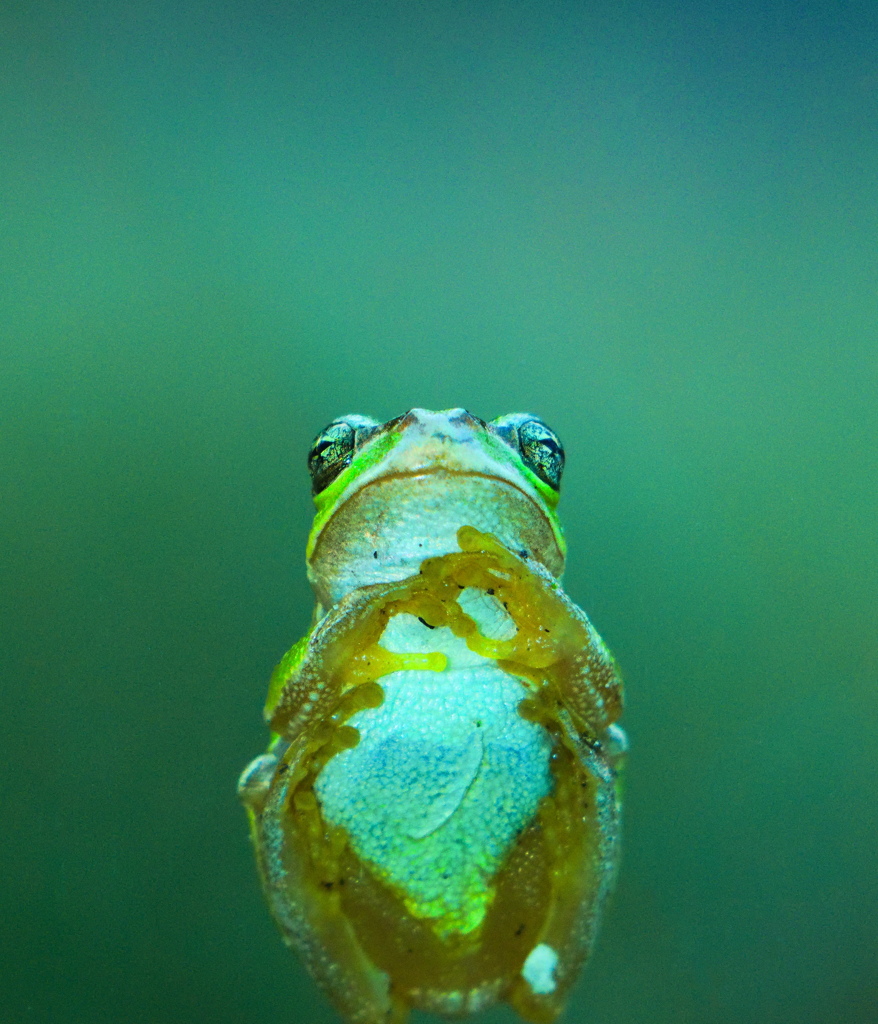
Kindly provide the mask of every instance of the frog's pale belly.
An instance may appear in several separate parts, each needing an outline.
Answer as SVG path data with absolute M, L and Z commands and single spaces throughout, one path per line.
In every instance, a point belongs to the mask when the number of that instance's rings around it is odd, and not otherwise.
M 326 819 L 346 829 L 356 853 L 400 893 L 413 916 L 440 919 L 443 933 L 467 933 L 480 926 L 493 896 L 492 880 L 517 836 L 532 820 L 541 799 L 551 791 L 551 739 L 544 728 L 521 717 L 517 707 L 527 693 L 521 681 L 474 652 L 446 626 L 431 630 L 409 613 L 392 618 L 381 643 L 392 651 L 439 651 L 449 659 L 444 672 L 409 670 L 394 672 L 378 680 L 386 697 L 380 708 L 358 712 L 348 722 L 361 733 L 358 745 L 331 758 L 316 779 L 315 791 Z

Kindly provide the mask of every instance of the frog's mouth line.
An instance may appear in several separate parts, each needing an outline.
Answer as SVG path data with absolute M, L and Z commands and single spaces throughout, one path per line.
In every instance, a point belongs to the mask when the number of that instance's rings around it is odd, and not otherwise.
M 346 501 L 352 497 L 363 492 L 372 485 L 394 480 L 423 478 L 442 475 L 471 478 L 480 478 L 503 485 L 519 493 L 545 515 L 545 512 L 534 498 L 514 482 L 501 476 L 476 470 L 452 469 L 445 466 L 433 466 L 420 469 L 404 470 L 393 470 L 382 475 L 368 480 L 344 499 Z
M 475 479 L 481 478 L 493 484 L 502 486 L 522 497 L 551 525 L 552 521 L 545 507 L 530 494 L 508 478 L 477 470 L 455 469 L 440 465 L 408 470 L 392 470 L 382 475 L 368 480 L 355 490 L 345 496 L 341 504 L 346 504 L 349 500 L 361 496 L 373 485 L 400 480 L 410 480 L 415 481 L 420 478 L 424 479 L 443 475 L 453 477 Z

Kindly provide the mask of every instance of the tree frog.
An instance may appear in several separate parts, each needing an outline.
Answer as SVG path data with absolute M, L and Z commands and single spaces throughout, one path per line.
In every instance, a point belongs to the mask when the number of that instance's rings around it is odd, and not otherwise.
M 461 408 L 435 412 L 417 408 L 384 424 L 358 414 L 338 418 L 317 436 L 308 458 L 317 512 L 307 544 L 307 570 L 317 598 L 312 628 L 283 658 L 271 678 L 265 715 L 273 734 L 270 747 L 247 767 L 239 780 L 265 895 L 283 936 L 350 1024 L 402 1024 L 411 1008 L 452 1016 L 467 1015 L 503 1000 L 533 1024 L 554 1021 L 594 941 L 600 913 L 614 877 L 619 845 L 619 773 L 627 741 L 616 723 L 622 708 L 621 680 L 613 659 L 589 620 L 561 589 L 566 547 L 556 511 L 565 456 L 560 441 L 546 424 L 531 414 L 510 414 L 486 423 Z

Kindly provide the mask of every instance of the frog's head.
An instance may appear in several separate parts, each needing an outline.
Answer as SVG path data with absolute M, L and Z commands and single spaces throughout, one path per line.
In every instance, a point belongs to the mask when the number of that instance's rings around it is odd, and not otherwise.
M 565 546 L 556 511 L 565 453 L 556 435 L 536 416 L 519 413 L 506 415 L 487 423 L 461 408 L 438 412 L 416 408 L 384 425 L 361 415 L 342 416 L 326 427 L 315 439 L 308 457 L 317 512 L 309 539 L 307 553 L 309 576 L 324 609 L 356 587 L 379 582 L 399 581 L 417 572 L 423 559 L 459 550 L 456 533 L 465 524 L 495 535 L 505 546 L 543 564 L 556 577 L 563 571 Z

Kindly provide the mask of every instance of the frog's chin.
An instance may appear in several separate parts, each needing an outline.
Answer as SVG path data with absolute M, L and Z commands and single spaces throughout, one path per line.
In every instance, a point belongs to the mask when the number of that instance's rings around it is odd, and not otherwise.
M 540 561 L 554 576 L 561 576 L 564 560 L 562 543 L 556 526 L 534 499 L 508 481 L 488 474 L 433 469 L 406 473 L 393 473 L 373 480 L 346 499 L 326 522 L 314 542 L 309 561 L 309 576 L 321 605 L 327 609 L 352 590 L 370 584 L 399 581 L 417 573 L 424 559 L 459 550 L 456 532 L 465 525 L 496 536 L 506 547 Z

